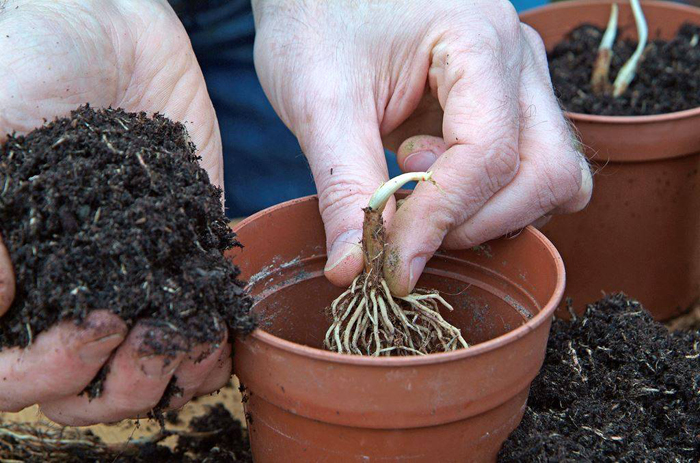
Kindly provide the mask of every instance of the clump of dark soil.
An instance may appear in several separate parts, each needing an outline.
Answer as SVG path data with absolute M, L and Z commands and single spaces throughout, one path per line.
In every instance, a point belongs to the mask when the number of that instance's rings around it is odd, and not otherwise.
M 649 315 L 640 304 L 621 295 L 614 295 L 588 306 L 584 316 L 569 322 L 558 320 L 554 322 L 543 368 L 533 383 L 523 421 L 502 448 L 498 459 L 503 462 L 598 461 L 675 461 L 682 462 L 697 461 L 700 456 L 700 331 L 669 331 Z
M 164 429 L 154 436 L 138 441 L 132 441 L 121 444 L 107 444 L 89 431 L 68 428 L 62 429 L 41 428 L 22 424 L 0 424 L 0 461 L 23 461 L 29 463 L 51 462 L 70 463 L 100 462 L 119 463 L 133 462 L 138 463 L 196 463 L 252 463 L 252 459 L 247 433 L 240 424 L 221 403 L 210 407 L 207 413 L 190 421 L 187 430 L 181 431 Z M 177 436 L 176 445 L 166 445 L 164 441 L 171 436 Z
M 237 267 L 223 256 L 224 251 L 239 245 L 227 223 L 221 203 L 221 190 L 211 184 L 183 125 L 157 114 L 150 118 L 144 113 L 129 113 L 116 109 L 94 110 L 86 105 L 73 112 L 70 117 L 58 119 L 24 136 L 12 135 L 0 149 L 0 231 L 10 253 L 17 281 L 15 302 L 0 320 L 0 347 L 28 346 L 37 335 L 61 320 L 81 321 L 92 310 L 107 308 L 133 326 L 138 320 L 155 328 L 146 343 L 156 354 L 189 349 L 193 343 L 220 342 L 226 326 L 239 333 L 254 329 L 250 299 L 244 291 Z M 163 339 L 177 339 L 178 343 L 164 343 Z
M 700 33 L 700 26 L 685 23 L 671 41 L 658 40 L 650 41 L 635 78 L 622 96 L 615 98 L 610 95 L 595 95 L 592 90 L 590 80 L 599 45 L 604 31 L 596 26 L 582 25 L 573 30 L 568 37 L 557 45 L 548 56 L 551 76 L 555 91 L 567 111 L 579 113 L 602 115 L 649 115 L 662 114 L 691 109 L 700 106 Z M 614 81 L 620 69 L 633 53 L 638 43 L 631 41 L 618 39 L 613 48 L 614 55 L 610 66 L 610 82 Z
M 221 404 L 215 404 L 208 413 L 191 421 L 189 426 L 192 431 L 199 432 L 199 435 L 180 435 L 174 454 L 183 456 L 194 455 L 198 457 L 192 461 L 222 462 L 249 462 L 253 461 L 247 434 L 243 430 L 239 421 L 233 417 L 229 411 Z

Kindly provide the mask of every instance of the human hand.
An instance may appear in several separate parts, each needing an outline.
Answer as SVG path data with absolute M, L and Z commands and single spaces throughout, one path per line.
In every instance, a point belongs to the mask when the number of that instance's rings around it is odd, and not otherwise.
M 297 136 L 313 172 L 326 231 L 329 258 L 324 272 L 333 283 L 347 286 L 362 269 L 361 234 L 363 211 L 372 193 L 388 176 L 382 145 L 396 151 L 400 167 L 405 171 L 432 170 L 439 189 L 428 183 L 419 185 L 398 211 L 392 203 L 386 208 L 389 250 L 384 273 L 393 293 L 403 296 L 412 290 L 428 259 L 439 248 L 469 248 L 555 214 L 579 211 L 589 202 L 592 188 L 592 175 L 552 92 L 544 46 L 536 31 L 521 23 L 512 5 L 507 0 L 389 2 L 253 0 L 256 24 L 255 63 L 263 88 L 280 117 Z
M 11 0 L 0 5 L 0 143 L 9 131 L 26 132 L 42 124 L 43 120 L 66 115 L 81 104 L 88 103 L 96 107 L 121 107 L 129 111 L 160 112 L 174 120 L 184 121 L 212 182 L 221 187 L 223 183 L 221 143 L 217 120 L 199 67 L 184 29 L 165 0 L 69 0 L 58 2 L 51 0 Z M 81 325 L 64 322 L 37 336 L 30 347 L 0 350 L 0 411 L 18 411 L 37 402 L 48 417 L 62 424 L 85 425 L 142 416 L 156 405 L 173 375 L 184 392 L 170 401 L 170 408 L 179 408 L 194 396 L 216 391 L 229 380 L 231 370 L 230 347 L 225 338 L 219 346 L 201 345 L 170 358 L 148 354 L 143 342 L 148 326 L 138 323 L 129 333 L 122 319 L 106 310 L 92 312 Z M 15 290 L 15 279 L 7 249 L 0 244 L 0 316 L 11 306 Z M 106 362 L 110 366 L 101 397 L 92 400 L 78 395 L 92 380 Z

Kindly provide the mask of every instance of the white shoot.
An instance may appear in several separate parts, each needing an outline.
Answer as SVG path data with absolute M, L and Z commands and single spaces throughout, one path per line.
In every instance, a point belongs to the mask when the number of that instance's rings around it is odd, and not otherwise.
M 374 193 L 369 202 L 368 207 L 375 211 L 383 212 L 384 208 L 390 197 L 391 197 L 407 183 L 414 181 L 428 181 L 435 183 L 432 179 L 432 172 L 411 172 L 397 176 L 382 184 Z
M 617 3 L 613 3 L 611 9 L 611 13 L 609 19 L 608 24 L 599 46 L 599 50 L 604 49 L 612 50 L 616 37 L 618 24 L 619 10 Z
M 631 5 L 637 28 L 638 36 L 638 45 L 635 51 L 628 61 L 623 66 L 619 72 L 613 86 L 613 96 L 618 97 L 624 93 L 634 78 L 648 40 L 648 27 L 639 0 L 630 0 Z

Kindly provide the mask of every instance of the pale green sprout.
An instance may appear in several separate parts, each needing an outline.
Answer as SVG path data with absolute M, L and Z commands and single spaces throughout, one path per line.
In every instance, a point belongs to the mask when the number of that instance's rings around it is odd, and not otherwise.
M 591 78 L 591 84 L 593 92 L 598 95 L 611 93 L 616 98 L 624 94 L 635 77 L 647 45 L 648 37 L 648 26 L 639 0 L 629 0 L 632 9 L 638 34 L 638 45 L 630 59 L 622 66 L 613 84 L 609 83 L 609 69 L 613 54 L 613 47 L 617 34 L 619 11 L 617 4 L 612 5 L 611 12 L 606 29 L 600 43 Z
M 638 36 L 638 44 L 636 50 L 627 62 L 622 67 L 617 76 L 613 85 L 613 96 L 618 97 L 626 91 L 629 85 L 635 77 L 639 65 L 646 47 L 648 38 L 648 26 L 639 0 L 630 0 L 631 5 L 637 28 Z

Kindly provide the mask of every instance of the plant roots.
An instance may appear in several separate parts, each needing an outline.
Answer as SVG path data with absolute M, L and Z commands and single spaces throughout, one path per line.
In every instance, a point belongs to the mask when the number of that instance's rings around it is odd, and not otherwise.
M 324 344 L 327 349 L 341 353 L 363 355 L 383 356 L 396 355 L 422 355 L 438 352 L 447 352 L 469 346 L 458 329 L 444 320 L 439 311 L 440 304 L 449 310 L 454 310 L 437 292 L 419 290 L 405 297 L 394 297 L 390 292 L 387 284 L 382 277 L 364 273 L 354 279 L 352 286 L 332 303 L 330 310 L 333 322 L 326 334 Z

